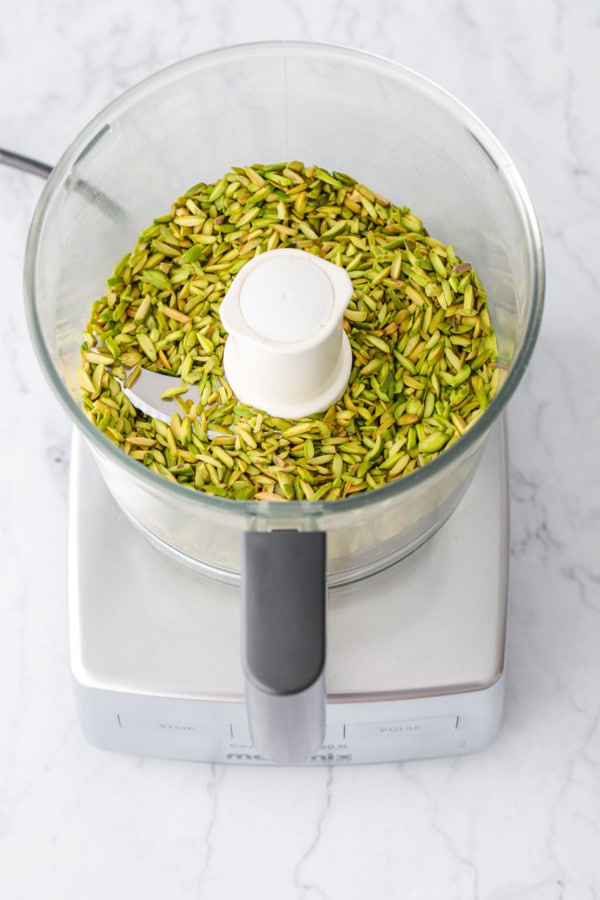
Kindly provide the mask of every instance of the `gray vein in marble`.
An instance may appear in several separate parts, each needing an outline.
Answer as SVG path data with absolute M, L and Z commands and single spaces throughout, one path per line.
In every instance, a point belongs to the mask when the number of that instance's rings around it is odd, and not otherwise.
M 532 552 L 532 543 L 539 547 L 541 559 L 548 560 L 561 551 L 564 543 L 551 531 L 547 507 L 540 497 L 543 480 L 536 481 L 531 474 L 527 474 L 511 464 L 510 469 L 510 498 L 511 504 L 518 504 L 524 507 L 528 512 L 532 510 L 531 521 L 523 516 L 519 519 L 520 533 L 516 534 L 515 529 L 511 529 L 511 544 L 510 548 L 511 556 L 524 556 Z
M 321 898 L 321 900 L 328 900 L 328 895 L 317 883 L 304 880 L 301 874 L 302 870 L 310 860 L 320 843 L 324 823 L 330 810 L 332 799 L 332 789 L 334 777 L 334 768 L 330 766 L 327 770 L 327 776 L 325 786 L 325 796 L 317 819 L 315 823 L 315 833 L 313 839 L 305 852 L 295 867 L 292 880 L 293 886 L 299 890 L 299 900 L 309 900 L 309 898 Z
M 573 63 L 567 66 L 564 96 L 564 122 L 567 142 L 572 160 L 571 169 L 574 178 L 573 185 L 580 201 L 587 207 L 594 200 L 590 195 L 590 188 L 595 184 L 595 179 L 589 180 L 594 173 L 583 161 L 582 153 L 586 143 L 581 136 L 583 121 L 578 111 L 576 103 L 582 92 L 582 86 L 579 82 L 576 74 L 578 67 L 574 60 Z M 600 31 L 600 19 L 595 22 L 595 29 Z M 600 74 L 600 66 L 596 66 L 596 74 Z M 582 180 L 586 180 L 585 187 Z
M 567 229 L 564 236 L 563 249 L 568 257 L 574 271 L 581 275 L 588 282 L 592 294 L 597 296 L 600 292 L 600 283 L 597 265 L 597 257 L 591 255 L 589 245 L 582 243 L 581 236 L 577 233 L 571 235 L 573 229 Z M 598 310 L 586 303 L 585 312 L 586 317 L 598 318 Z M 584 221 L 588 220 L 593 234 L 593 221 L 597 216 L 597 211 L 594 217 L 587 215 Z M 578 219 L 578 224 L 581 224 L 581 219 Z M 600 237 L 600 227 L 598 233 Z
M 62 509 L 66 510 L 69 484 L 70 436 L 70 429 L 66 419 L 58 421 L 59 428 L 53 423 L 46 422 L 41 427 L 45 441 L 45 455 L 50 464 L 53 480 L 59 491 L 64 505 Z
M 452 5 L 452 14 L 455 15 L 459 24 L 459 28 L 468 27 L 472 34 L 476 35 L 479 31 L 480 23 L 471 13 L 475 11 L 474 7 L 470 9 L 468 3 L 456 1 Z
M 557 880 L 562 888 L 560 898 L 564 896 L 564 888 L 570 885 L 593 888 L 592 884 L 584 885 L 579 878 L 573 880 L 560 856 L 564 853 L 564 845 L 558 834 L 561 817 L 561 808 L 565 804 L 567 795 L 576 781 L 575 769 L 579 760 L 583 759 L 589 762 L 590 758 L 587 752 L 589 745 L 597 739 L 598 723 L 600 709 L 595 710 L 595 715 L 590 717 L 586 710 L 582 709 L 571 697 L 571 704 L 589 720 L 589 724 L 577 746 L 565 765 L 563 778 L 554 801 L 549 810 L 548 847 L 552 860 L 559 873 Z M 588 821 L 593 830 L 597 831 L 596 822 Z M 594 877 L 592 873 L 593 860 L 590 860 L 590 876 Z M 596 866 L 596 877 L 600 878 L 600 869 Z
M 561 567 L 560 573 L 565 580 L 575 586 L 580 601 L 584 607 L 594 614 L 600 614 L 600 591 L 598 590 L 600 586 L 600 574 L 592 571 L 586 566 L 582 564 L 569 564 Z
M 225 777 L 226 765 L 210 764 L 210 779 L 205 787 L 208 795 L 210 804 L 210 815 L 203 841 L 203 850 L 202 865 L 196 881 L 196 887 L 195 900 L 203 900 L 206 879 L 209 871 L 213 853 L 213 847 L 214 835 L 217 827 L 219 798 L 219 788 Z
M 22 359 L 22 348 L 19 346 L 19 328 L 17 323 L 13 314 L 9 312 L 6 322 L 6 334 L 2 335 L 4 350 L 4 357 L 8 365 L 8 369 L 11 373 L 11 390 L 15 391 L 21 400 L 26 403 L 30 402 L 31 390 L 31 385 L 26 373 L 22 369 L 21 363 Z M 14 334 L 18 336 L 15 341 Z
M 433 831 L 441 838 L 445 846 L 455 861 L 469 873 L 472 883 L 472 889 L 469 894 L 470 900 L 479 900 L 480 895 L 479 890 L 479 874 L 476 866 L 470 858 L 460 853 L 452 840 L 451 835 L 446 829 L 442 828 L 435 815 L 434 815 L 431 822 Z
M 423 786 L 413 775 L 408 778 L 414 784 L 422 790 L 431 805 L 431 825 L 433 830 L 440 838 L 450 855 L 469 876 L 472 886 L 469 896 L 470 900 L 479 900 L 479 873 L 473 859 L 472 834 L 470 839 L 469 856 L 460 851 L 449 830 L 441 825 L 438 800 L 431 797 Z M 450 761 L 447 782 L 451 782 L 457 770 L 461 765 L 461 760 L 457 758 Z
M 190 5 L 186 0 L 171 0 L 170 7 L 176 11 L 176 25 L 177 29 L 182 31 L 184 34 L 197 23 L 198 17 L 198 9 L 197 4 Z M 223 4 L 215 3 L 215 15 L 218 20 L 226 8 Z
M 306 16 L 304 6 L 301 2 L 289 2 L 286 6 L 286 20 L 289 15 L 290 21 L 284 21 L 282 18 L 282 31 L 285 38 L 289 39 L 289 34 L 293 29 L 291 24 L 297 24 L 299 28 L 300 38 L 308 39 L 310 38 L 315 39 L 315 34 L 311 35 L 311 30 L 309 22 L 309 17 Z
M 403 763 L 397 767 L 403 779 L 415 787 L 424 796 L 429 808 L 429 818 L 433 832 L 437 835 L 450 856 L 468 876 L 472 886 L 468 894 L 469 900 L 479 900 L 480 894 L 480 878 L 478 868 L 474 861 L 474 855 L 472 843 L 472 834 L 470 837 L 469 856 L 460 851 L 449 830 L 441 825 L 440 818 L 440 799 L 444 790 L 439 788 L 435 794 L 426 786 L 426 782 L 418 777 L 420 763 Z M 449 759 L 444 784 L 449 784 L 454 780 L 457 771 L 463 763 L 460 758 Z M 461 894 L 446 894 L 446 900 L 457 897 L 461 900 L 466 897 L 461 884 Z M 428 775 L 425 771 L 425 780 Z

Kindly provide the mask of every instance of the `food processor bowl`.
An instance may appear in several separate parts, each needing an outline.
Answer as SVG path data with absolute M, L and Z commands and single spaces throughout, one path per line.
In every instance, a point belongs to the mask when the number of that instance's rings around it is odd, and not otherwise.
M 331 584 L 361 577 L 409 553 L 443 523 L 465 491 L 485 439 L 521 379 L 536 340 L 543 302 L 543 255 L 534 212 L 517 171 L 497 141 L 473 114 L 439 87 L 399 65 L 358 51 L 309 43 L 272 42 L 233 47 L 206 53 L 161 71 L 125 93 L 105 109 L 78 136 L 55 167 L 37 207 L 28 242 L 26 264 L 26 297 L 34 343 L 50 382 L 66 410 L 91 445 L 108 486 L 122 508 L 150 537 L 221 578 L 239 578 L 241 532 L 278 527 L 326 530 L 328 535 L 328 573 Z M 77 377 L 81 339 L 93 300 L 102 295 L 115 262 L 134 246 L 138 233 L 195 182 L 216 180 L 233 165 L 297 158 L 347 172 L 420 216 L 433 236 L 454 246 L 460 257 L 472 263 L 486 288 L 504 376 L 500 391 L 482 416 L 459 441 L 423 468 L 388 486 L 338 501 L 272 503 L 221 499 L 166 481 L 124 454 L 84 416 Z
M 242 534 L 278 530 L 319 531 L 327 534 L 326 565 L 329 585 L 362 578 L 405 556 L 435 532 L 451 514 L 470 482 L 487 436 L 521 380 L 536 341 L 543 306 L 544 274 L 542 244 L 532 205 L 512 161 L 479 119 L 437 85 L 400 65 L 362 52 L 312 43 L 272 42 L 230 47 L 205 53 L 158 72 L 113 101 L 75 139 L 53 170 L 35 212 L 27 245 L 25 287 L 31 334 L 43 368 L 62 405 L 92 449 L 105 482 L 121 508 L 154 543 L 217 578 L 239 582 L 242 563 Z M 427 465 L 386 486 L 335 501 L 240 501 L 212 496 L 166 480 L 123 453 L 84 414 L 77 376 L 80 345 L 92 302 L 106 292 L 106 281 L 118 260 L 133 248 L 139 234 L 193 184 L 218 180 L 232 166 L 295 160 L 349 173 L 398 205 L 408 205 L 422 220 L 429 232 L 474 266 L 485 288 L 499 349 L 500 387 L 490 405 L 464 435 Z

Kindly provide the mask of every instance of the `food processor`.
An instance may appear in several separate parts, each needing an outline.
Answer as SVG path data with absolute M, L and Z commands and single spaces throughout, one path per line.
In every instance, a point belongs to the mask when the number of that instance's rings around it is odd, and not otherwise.
M 543 254 L 534 212 L 516 169 L 496 140 L 474 115 L 436 85 L 397 64 L 358 51 L 310 43 L 270 42 L 218 49 L 171 66 L 126 92 L 97 116 L 71 144 L 50 175 L 34 215 L 26 255 L 25 290 L 32 339 L 45 374 L 75 426 L 71 458 L 69 565 L 69 604 L 71 659 L 80 721 L 87 739 L 101 748 L 143 755 L 216 762 L 307 764 L 390 761 L 476 751 L 490 743 L 502 717 L 507 606 L 508 529 L 507 460 L 504 411 L 529 362 L 539 328 L 544 290 Z M 92 300 L 102 295 L 115 262 L 134 246 L 138 234 L 194 183 L 215 181 L 233 165 L 299 159 L 346 172 L 420 215 L 430 233 L 473 264 L 485 286 L 498 344 L 499 390 L 490 405 L 459 439 L 426 465 L 389 484 L 338 500 L 263 502 L 217 497 L 166 480 L 123 453 L 84 414 L 77 375 L 80 347 Z M 241 367 L 240 391 L 249 379 Z M 259 365 L 251 353 L 250 374 Z

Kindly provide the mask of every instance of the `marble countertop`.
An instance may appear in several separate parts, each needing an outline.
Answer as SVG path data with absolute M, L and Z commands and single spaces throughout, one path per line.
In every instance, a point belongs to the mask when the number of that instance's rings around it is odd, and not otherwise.
M 254 768 L 151 760 L 98 751 L 82 739 L 75 711 L 67 647 L 67 507 L 70 425 L 38 369 L 28 336 L 22 304 L 22 273 L 26 234 L 43 182 L 29 175 L 0 166 L 1 339 L 4 413 L 0 419 L 3 472 L 0 482 L 0 895 L 7 900 L 216 900 L 220 898 L 338 900 L 372 897 L 411 900 L 592 900 L 600 896 L 600 398 L 598 383 L 600 343 L 600 278 L 596 257 L 600 243 L 600 17 L 596 0 L 394 3 L 389 0 L 254 0 L 107 1 L 93 5 L 67 0 L 5 0 L 0 35 L 0 146 L 53 163 L 86 122 L 117 94 L 159 68 L 185 57 L 226 44 L 284 38 L 323 41 L 363 48 L 403 63 L 441 84 L 479 115 L 501 141 L 521 172 L 539 216 L 548 264 L 546 306 L 538 347 L 509 412 L 511 542 L 506 702 L 502 729 L 490 748 L 473 755 L 396 764 L 313 768 Z

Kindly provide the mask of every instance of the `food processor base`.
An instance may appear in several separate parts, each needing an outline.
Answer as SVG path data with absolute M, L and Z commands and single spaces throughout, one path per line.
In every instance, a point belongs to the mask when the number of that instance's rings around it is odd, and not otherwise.
M 504 422 L 493 428 L 473 479 L 457 510 L 435 535 L 409 557 L 368 578 L 328 590 L 327 726 L 324 747 L 304 763 L 310 765 L 396 761 L 474 752 L 490 744 L 500 725 L 503 706 L 508 554 L 507 456 Z M 102 749 L 148 756 L 222 763 L 272 764 L 255 752 L 248 730 L 240 655 L 239 589 L 186 569 L 150 544 L 119 508 L 106 488 L 84 439 L 75 430 L 72 447 L 70 500 L 69 595 L 71 658 L 80 723 L 86 739 Z

